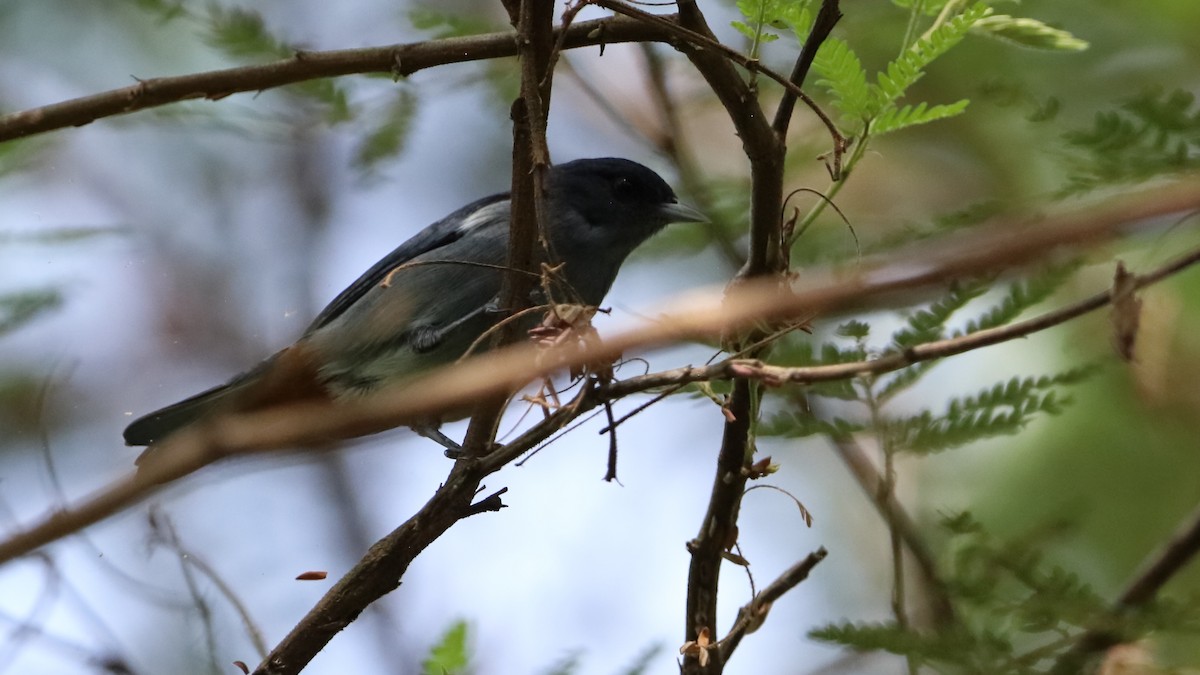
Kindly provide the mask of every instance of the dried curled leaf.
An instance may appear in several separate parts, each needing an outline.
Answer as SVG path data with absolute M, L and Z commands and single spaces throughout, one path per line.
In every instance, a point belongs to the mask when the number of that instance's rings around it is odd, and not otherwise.
M 1114 346 L 1118 354 L 1124 361 L 1131 362 L 1135 360 L 1135 349 L 1141 318 L 1142 302 L 1136 295 L 1137 277 L 1126 270 L 1124 263 L 1118 262 L 1112 289 L 1112 306 L 1111 317 Z
M 700 630 L 696 640 L 686 642 L 680 649 L 680 654 L 686 657 L 695 657 L 702 668 L 708 665 L 709 659 L 709 648 L 712 646 L 709 629 L 705 627 Z

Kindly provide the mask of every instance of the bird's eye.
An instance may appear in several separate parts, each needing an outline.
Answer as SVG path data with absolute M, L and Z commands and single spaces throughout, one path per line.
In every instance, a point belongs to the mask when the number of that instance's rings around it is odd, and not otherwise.
M 637 192 L 637 188 L 632 181 L 624 177 L 618 177 L 613 184 L 613 193 L 618 199 L 625 200 L 629 200 L 635 197 Z

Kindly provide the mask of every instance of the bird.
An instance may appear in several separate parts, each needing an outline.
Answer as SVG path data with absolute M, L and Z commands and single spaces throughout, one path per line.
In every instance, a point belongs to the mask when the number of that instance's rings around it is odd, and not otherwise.
M 225 414 L 254 411 L 304 400 L 352 401 L 384 386 L 400 384 L 435 367 L 452 363 L 476 348 L 481 338 L 509 314 L 499 307 L 512 211 L 510 193 L 499 193 L 473 201 L 428 226 L 381 259 L 322 309 L 296 342 L 225 383 L 149 413 L 130 423 L 122 434 L 127 445 L 154 447 L 176 431 Z M 554 270 L 554 284 L 539 284 L 531 303 L 563 302 L 596 307 L 602 303 L 626 257 L 636 248 L 670 223 L 708 221 L 702 213 L 679 201 L 671 187 L 656 172 L 632 160 L 608 157 L 576 160 L 550 166 L 544 176 L 544 200 L 541 211 L 544 245 L 535 247 L 543 270 Z M 444 419 L 414 421 L 411 428 L 445 446 L 449 456 L 457 445 L 438 430 Z

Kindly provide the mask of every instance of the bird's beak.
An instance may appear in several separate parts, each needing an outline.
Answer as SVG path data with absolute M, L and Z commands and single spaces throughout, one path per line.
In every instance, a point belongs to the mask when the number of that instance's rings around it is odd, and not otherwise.
M 670 203 L 662 206 L 659 212 L 665 219 L 669 223 L 679 223 L 686 222 L 705 223 L 709 222 L 709 218 L 693 207 L 680 203 Z

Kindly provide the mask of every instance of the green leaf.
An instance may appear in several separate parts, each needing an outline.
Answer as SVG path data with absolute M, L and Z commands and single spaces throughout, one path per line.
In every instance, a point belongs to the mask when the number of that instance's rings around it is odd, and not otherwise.
M 580 670 L 581 656 L 579 651 L 574 651 L 562 657 L 547 670 L 542 672 L 540 675 L 573 675 Z
M 383 161 L 394 157 L 402 153 L 410 132 L 417 105 L 417 97 L 412 89 L 404 87 L 398 90 L 392 101 L 383 112 L 380 118 L 359 144 L 354 153 L 353 165 L 360 171 L 369 172 L 373 170 Z
M 238 59 L 267 60 L 291 58 L 302 50 L 270 33 L 261 14 L 248 9 L 235 7 L 228 8 L 213 4 L 208 9 L 207 42 L 228 56 Z M 332 77 L 323 79 L 309 80 L 286 86 L 283 90 L 313 100 L 326 106 L 325 118 L 328 123 L 334 124 L 346 121 L 353 117 L 346 93 Z
M 137 7 L 143 11 L 152 12 L 158 14 L 161 21 L 165 23 L 188 14 L 185 5 L 185 0 L 136 0 Z
M 1076 37 L 1067 31 L 1052 27 L 1040 21 L 1030 18 L 995 14 L 976 21 L 973 31 L 986 36 L 996 38 L 1018 46 L 1040 50 L 1076 52 L 1086 50 L 1090 46 L 1088 42 Z
M 1151 90 L 1125 101 L 1115 110 L 1098 113 L 1091 128 L 1070 132 L 1064 136 L 1069 152 L 1066 161 L 1069 172 L 1068 183 L 1060 193 L 1067 195 L 1083 192 L 1112 184 L 1145 181 L 1159 176 L 1192 171 L 1200 167 L 1200 107 L 1195 106 L 1195 97 L 1191 92 L 1179 90 L 1168 93 Z
M 418 6 L 408 10 L 408 17 L 414 28 L 429 33 L 432 38 L 439 39 L 475 35 L 493 30 L 496 26 L 483 18 L 486 13 L 481 12 L 457 14 L 446 13 L 430 6 Z
M 7 141 L 0 143 L 0 177 L 34 168 L 37 164 L 41 154 L 52 145 L 46 137 L 27 137 Z
M 883 404 L 913 386 L 941 362 L 936 360 L 931 360 L 918 363 L 907 367 L 884 379 L 882 385 L 878 386 L 875 392 L 876 399 Z
M 872 122 L 871 129 L 872 135 L 878 136 L 905 128 L 924 124 L 960 115 L 964 112 L 969 104 L 969 100 L 963 99 L 951 104 L 934 105 L 930 107 L 924 102 L 920 103 L 915 106 L 907 105 L 901 108 L 891 107 L 887 108 Z
M 960 42 L 968 33 L 974 24 L 992 13 L 992 9 L 980 1 L 935 29 L 931 34 L 916 41 L 897 59 L 888 64 L 884 72 L 878 74 L 876 84 L 872 87 L 873 99 L 870 117 L 874 117 L 882 113 L 904 95 L 908 89 L 920 79 L 928 65 Z
M 620 671 L 620 675 L 644 675 L 649 672 L 654 663 L 654 659 L 664 651 L 664 645 L 656 642 L 649 645 L 639 653 L 631 664 Z
M 1077 270 L 1080 263 L 1075 261 L 1070 263 L 1048 267 L 1029 279 L 1011 284 L 1002 300 L 982 315 L 968 322 L 964 331 L 954 333 L 957 335 L 968 334 L 1010 323 L 1027 310 L 1046 300 L 1065 283 Z
M 867 82 L 866 73 L 861 64 L 860 60 L 846 42 L 831 36 L 819 48 L 813 62 L 813 70 L 819 77 L 817 84 L 828 89 L 833 99 L 833 105 L 839 109 L 847 119 L 862 121 L 868 119 L 872 114 L 872 91 Z
M 0 297 L 0 335 L 4 335 L 21 327 L 53 310 L 59 308 L 62 304 L 62 295 L 57 289 L 39 289 L 7 294 Z
M 422 675 L 455 675 L 465 672 L 469 664 L 469 656 L 467 646 L 468 627 L 466 621 L 458 620 L 443 635 L 439 642 L 432 647 L 427 657 L 422 664 Z
M 0 232 L 0 245 L 17 244 L 28 244 L 43 245 L 66 244 L 102 237 L 127 234 L 130 230 L 123 226 L 101 227 L 85 226 L 66 226 L 35 231 L 15 233 L 11 232 Z
M 932 16 L 937 15 L 949 0 L 921 0 L 920 9 L 923 15 Z M 891 0 L 895 6 L 905 9 L 911 9 L 917 0 Z
M 209 6 L 208 27 L 208 42 L 231 57 L 240 58 L 252 57 L 269 59 L 291 57 L 296 50 L 267 31 L 265 22 L 260 14 L 252 10 L 236 7 L 223 7 L 213 3 Z
M 756 432 L 759 437 L 774 436 L 792 438 L 800 438 L 817 435 L 833 437 L 845 437 L 864 430 L 863 425 L 840 418 L 834 418 L 830 421 L 819 419 L 807 412 L 796 412 L 788 410 L 775 413 L 759 424 Z
M 892 334 L 892 349 L 903 350 L 922 343 L 944 338 L 944 326 L 951 317 L 973 299 L 977 298 L 987 291 L 990 286 L 988 282 L 977 280 L 969 280 L 954 285 L 943 298 L 909 315 L 905 326 Z
M 804 16 L 804 11 L 810 0 L 737 0 L 736 6 L 746 21 L 732 21 L 731 26 L 751 41 L 749 55 L 753 58 L 759 58 L 759 47 L 763 44 L 777 40 L 779 36 L 766 30 L 769 27 L 782 28 L 795 27 L 791 22 Z
M 1011 642 L 997 633 L 986 632 L 974 633 L 960 625 L 953 629 L 924 633 L 913 632 L 894 623 L 830 624 L 809 632 L 810 638 L 842 645 L 858 651 L 884 651 L 912 658 L 918 664 L 941 662 L 967 668 L 967 672 L 999 673 L 998 665 L 1010 657 L 1013 650 Z
M 1055 375 L 1032 378 L 1013 378 L 1005 383 L 999 383 L 972 396 L 954 398 L 950 400 L 944 413 L 936 416 L 927 411 L 889 423 L 886 431 L 900 449 L 920 453 L 938 452 L 995 436 L 1016 434 L 1038 414 L 1058 415 L 1069 401 L 1057 391 L 1062 387 L 1076 384 L 1096 373 L 1094 366 L 1071 369 Z
M 860 340 L 868 337 L 870 329 L 869 324 L 856 320 L 852 320 L 839 325 L 836 331 L 837 336 Z

